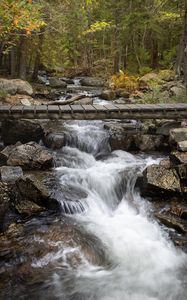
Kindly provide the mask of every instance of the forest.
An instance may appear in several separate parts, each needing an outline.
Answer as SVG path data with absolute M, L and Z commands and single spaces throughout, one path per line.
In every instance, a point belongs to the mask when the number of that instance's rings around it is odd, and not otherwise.
M 12 77 L 37 79 L 38 71 L 43 69 L 54 70 L 61 73 L 66 72 L 70 74 L 82 71 L 86 75 L 92 74 L 107 77 L 120 71 L 137 76 L 146 74 L 154 70 L 174 69 L 179 76 L 183 76 L 186 83 L 187 79 L 187 0 L 121 0 L 117 1 L 111 0 L 51 0 L 47 1 L 41 0 L 1 0 L 0 13 L 0 73 Z

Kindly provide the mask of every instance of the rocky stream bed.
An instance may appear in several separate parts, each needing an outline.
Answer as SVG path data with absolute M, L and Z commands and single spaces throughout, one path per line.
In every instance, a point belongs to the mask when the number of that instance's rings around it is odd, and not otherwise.
M 9 119 L 1 122 L 0 166 L 0 299 L 33 299 L 92 300 L 156 300 L 185 300 L 187 291 L 187 259 L 186 255 L 187 249 L 187 129 L 185 120 L 180 122 L 172 121 L 139 122 L 131 120 L 125 122 L 116 120 L 100 121 L 61 121 L 13 120 Z M 97 90 L 100 82 L 84 82 L 92 88 L 97 84 Z M 98 104 L 103 101 L 95 95 L 94 99 Z M 73 86 L 78 91 L 79 82 L 73 82 Z M 49 84 L 57 85 L 57 81 Z

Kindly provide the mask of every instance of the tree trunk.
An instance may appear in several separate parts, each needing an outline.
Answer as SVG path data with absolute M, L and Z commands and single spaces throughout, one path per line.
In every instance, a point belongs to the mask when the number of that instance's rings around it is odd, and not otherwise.
M 34 65 L 34 69 L 32 79 L 35 80 L 37 79 L 38 75 L 38 73 L 41 61 L 41 56 L 43 44 L 44 38 L 44 32 L 41 31 L 40 33 L 41 33 L 39 36 L 38 48 L 36 54 L 35 62 Z
M 11 77 L 14 77 L 12 78 L 16 77 L 16 49 L 17 48 L 13 47 L 12 48 L 10 51 L 10 73 Z
M 154 69 L 158 68 L 158 44 L 157 40 L 153 38 L 152 41 L 152 46 L 151 61 L 151 67 Z
M 26 78 L 26 60 L 27 56 L 26 49 L 26 41 L 27 41 L 26 37 L 22 36 L 20 40 L 19 58 L 18 71 L 18 75 L 21 79 L 25 80 Z

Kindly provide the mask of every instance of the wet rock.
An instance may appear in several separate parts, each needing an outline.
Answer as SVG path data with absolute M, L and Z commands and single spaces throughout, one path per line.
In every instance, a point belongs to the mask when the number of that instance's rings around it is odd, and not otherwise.
M 0 162 L 5 164 L 9 166 L 19 166 L 23 168 L 24 170 L 37 169 L 47 169 L 52 167 L 53 165 L 53 158 L 51 154 L 41 146 L 34 142 L 30 142 L 30 143 L 12 146 L 7 146 L 4 150 L 0 152 Z
M 67 87 L 67 83 L 63 81 L 58 78 L 54 77 L 50 77 L 52 78 L 49 78 L 49 85 L 53 88 L 65 88 Z
M 60 134 L 50 133 L 46 135 L 45 136 L 43 140 L 45 146 L 54 150 L 59 149 L 61 149 L 64 145 L 65 147 L 65 138 L 64 134 Z
M 179 176 L 175 170 L 167 169 L 165 167 L 158 165 L 152 165 L 147 167 L 143 174 L 143 195 L 148 195 L 159 198 L 162 195 L 167 195 L 165 196 L 175 193 L 181 193 L 181 189 Z
M 7 213 L 9 209 L 10 202 L 9 195 L 8 185 L 6 183 L 0 182 L 0 231 L 3 231 L 5 228 L 5 218 Z
M 170 169 L 171 165 L 171 162 L 169 158 L 167 159 L 165 159 L 161 160 L 160 165 L 161 166 L 167 169 Z
M 101 93 L 100 98 L 101 98 L 105 100 L 115 100 L 116 98 L 116 92 L 112 90 L 105 90 Z
M 184 152 L 175 151 L 171 152 L 170 156 L 171 160 L 174 164 L 187 164 L 187 152 Z
M 73 84 L 74 84 L 74 80 L 70 78 L 62 77 L 59 79 L 70 85 Z
M 109 122 L 104 125 L 104 128 L 109 131 L 109 142 L 112 150 L 126 150 L 126 151 L 130 149 L 134 140 L 134 137 L 132 133 L 135 133 L 136 131 L 136 127 L 134 124 L 128 123 L 123 123 L 125 124 L 114 122 Z
M 105 83 L 104 80 L 103 80 L 99 78 L 89 77 L 84 77 L 86 78 L 82 78 L 80 81 L 81 85 L 86 86 L 101 87 L 103 87 Z
M 169 137 L 171 145 L 178 145 L 179 149 L 180 147 L 178 143 L 185 141 L 187 141 L 187 128 L 174 128 L 176 129 L 171 129 L 170 131 L 170 135 Z
M 9 79 L 0 78 L 0 90 L 12 95 L 15 95 L 16 93 L 20 94 L 31 95 L 33 94 L 33 90 L 31 85 L 26 81 L 24 81 L 20 79 L 13 79 L 9 80 Z
M 178 142 L 178 149 L 183 152 L 187 152 L 187 140 L 185 141 Z
M 165 122 L 160 125 L 158 125 L 157 129 L 156 134 L 165 136 L 169 136 L 170 135 L 170 131 L 174 129 L 181 128 L 181 122 L 177 121 L 179 122 L 175 121 L 169 121 Z
M 40 124 L 34 121 L 25 119 L 15 120 L 8 119 L 2 122 L 2 138 L 5 144 L 9 145 L 14 144 L 19 141 L 22 143 L 26 143 L 31 141 L 35 141 L 37 142 L 43 137 L 44 133 L 44 131 Z
M 135 143 L 136 147 L 142 151 L 152 151 L 158 149 L 160 149 L 163 145 L 163 137 L 158 135 L 140 134 L 136 136 Z
M 27 211 L 28 214 L 32 214 L 33 211 L 40 211 L 42 207 L 46 207 L 44 208 L 59 210 L 60 206 L 59 202 L 52 198 L 51 197 L 49 189 L 44 185 L 42 181 L 38 180 L 35 176 L 31 175 L 27 175 L 22 177 L 16 181 L 15 190 L 15 196 L 16 194 L 15 200 L 12 196 L 15 207 L 19 209 L 19 211 L 23 210 Z M 37 205 L 31 205 L 31 202 L 33 202 Z
M 23 172 L 21 168 L 19 167 L 4 166 L 0 168 L 0 178 L 2 182 L 13 183 L 18 179 L 23 176 Z
M 22 200 L 21 202 L 15 203 L 15 207 L 17 211 L 20 215 L 33 216 L 31 215 L 42 213 L 40 212 L 44 211 L 44 208 L 40 206 L 35 203 L 28 200 Z
M 185 225 L 178 221 L 177 220 L 177 219 L 171 216 L 167 216 L 163 214 L 156 214 L 155 217 L 163 224 L 167 227 L 172 228 L 179 232 L 180 233 L 186 233 L 187 229 L 186 231 Z

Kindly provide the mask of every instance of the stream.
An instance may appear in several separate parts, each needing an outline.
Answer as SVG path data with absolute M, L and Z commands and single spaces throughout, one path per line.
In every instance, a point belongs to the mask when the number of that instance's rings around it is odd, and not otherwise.
M 3 260 L 0 264 L 1 269 L 0 299 L 29 299 L 94 300 L 185 300 L 187 291 L 186 284 L 186 254 L 174 247 L 166 231 L 161 228 L 151 215 L 151 203 L 141 197 L 135 185 L 137 179 L 148 165 L 159 163 L 160 158 L 154 156 L 136 155 L 119 150 L 111 152 L 108 140 L 108 133 L 104 129 L 103 122 L 72 121 L 65 124 L 67 139 L 67 145 L 54 153 L 56 157 L 56 166 L 53 171 L 53 175 L 65 191 L 61 201 L 62 210 L 57 213 L 51 212 L 46 212 L 21 224 L 11 230 L 4 241 L 4 247 Z
M 175 247 L 171 241 L 167 232 L 158 223 L 151 214 L 152 210 L 151 203 L 141 197 L 136 185 L 137 179 L 148 165 L 160 163 L 161 156 L 155 155 L 131 154 L 121 150 L 111 151 L 109 143 L 109 136 L 102 121 L 68 121 L 59 129 L 66 134 L 66 146 L 57 151 L 53 151 L 56 163 L 55 168 L 46 176 L 45 180 L 53 193 L 57 193 L 62 209 L 58 212 L 46 211 L 23 222 L 19 221 L 9 229 L 6 235 L 0 242 L 0 299 L 5 300 L 31 300 L 137 300 L 186 300 L 187 289 L 186 268 L 187 257 L 185 253 Z M 102 99 L 95 98 L 94 103 L 103 104 Z M 74 84 L 79 89 L 79 79 Z

